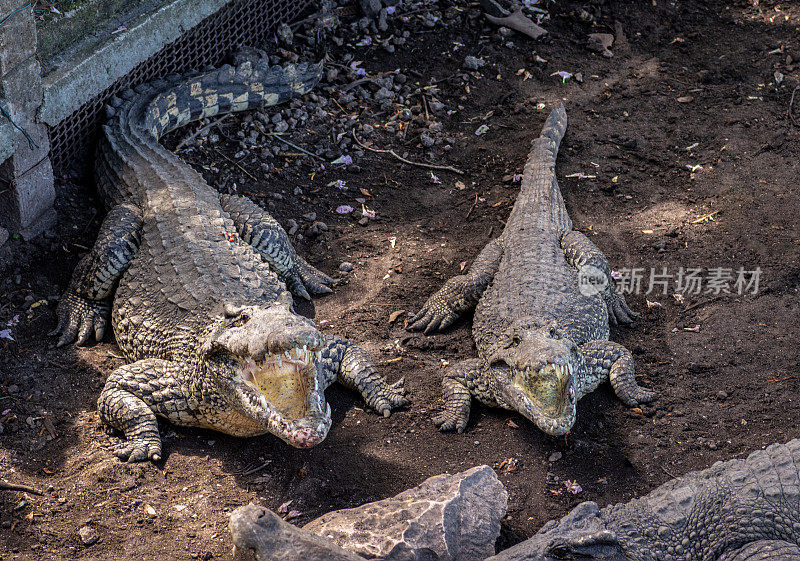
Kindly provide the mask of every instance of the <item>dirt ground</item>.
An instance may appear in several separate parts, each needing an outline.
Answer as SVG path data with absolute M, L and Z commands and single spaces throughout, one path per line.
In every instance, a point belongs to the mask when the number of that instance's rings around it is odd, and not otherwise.
M 640 496 L 673 477 L 798 435 L 800 241 L 798 128 L 790 122 L 790 98 L 798 83 L 800 7 L 784 3 L 648 1 L 560 2 L 551 6 L 551 42 L 541 45 L 516 36 L 510 49 L 471 27 L 418 33 L 393 54 L 363 46 L 357 53 L 369 73 L 399 68 L 422 86 L 438 81 L 439 99 L 464 108 L 440 120 L 455 143 L 436 163 L 461 167 L 466 175 L 435 171 L 402 164 L 389 155 L 368 152 L 348 168 L 278 167 L 269 181 L 219 158 L 225 182 L 207 164 L 217 152 L 201 149 L 191 158 L 214 186 L 232 182 L 267 206 L 283 224 L 313 211 L 329 230 L 295 241 L 299 251 L 326 272 L 335 272 L 343 261 L 355 265 L 345 285 L 301 311 L 314 316 L 320 328 L 363 344 L 390 381 L 404 376 L 413 404 L 385 419 L 365 409 L 358 396 L 337 386 L 327 391 L 335 420 L 327 440 L 311 450 L 294 450 L 272 436 L 244 439 L 163 424 L 165 460 L 157 464 L 123 464 L 111 455 L 95 404 L 108 372 L 124 363 L 111 337 L 98 344 L 58 349 L 46 334 L 55 324 L 55 298 L 64 290 L 75 262 L 92 242 L 101 218 L 86 188 L 64 183 L 59 188 L 59 230 L 29 245 L 13 239 L 0 252 L 0 333 L 9 324 L 14 341 L 0 338 L 0 471 L 4 480 L 36 486 L 44 495 L 0 490 L 0 559 L 229 559 L 231 548 L 227 525 L 229 511 L 252 500 L 274 509 L 290 499 L 300 525 L 326 512 L 394 495 L 434 474 L 493 464 L 511 496 L 499 547 L 508 547 L 585 499 L 604 505 Z M 439 434 L 429 419 L 439 408 L 442 364 L 475 355 L 468 318 L 442 334 L 427 336 L 404 331 L 405 313 L 390 322 L 393 311 L 413 312 L 500 231 L 520 186 L 508 177 L 521 171 L 528 147 L 552 107 L 563 100 L 571 120 L 556 169 L 575 227 L 589 234 L 619 271 L 644 268 L 646 290 L 652 266 L 676 276 L 679 268 L 720 268 L 762 270 L 757 294 L 686 294 L 679 302 L 673 281 L 667 294 L 630 294 L 627 301 L 643 315 L 634 327 L 614 329 L 611 337 L 633 351 L 640 383 L 661 394 L 653 406 L 629 411 L 605 385 L 579 403 L 577 424 L 567 437 L 549 438 L 517 414 L 476 406 L 465 434 Z M 617 20 L 628 40 L 613 45 L 614 58 L 604 58 L 585 48 L 589 32 L 613 32 Z M 415 161 L 425 160 L 418 135 L 392 146 Z M 488 64 L 462 81 L 464 55 L 484 57 Z M 84 525 L 96 530 L 99 541 L 86 547 L 76 533 Z M 363 198 L 377 216 L 362 227 L 357 198 Z M 219 124 L 220 134 L 235 137 L 243 116 Z M 223 141 L 218 150 L 233 160 L 236 143 Z M 355 215 L 338 215 L 334 209 L 344 203 L 357 209 Z M 326 186 L 337 179 L 347 180 L 348 192 Z M 360 116 L 379 128 L 387 116 Z M 569 493 L 564 482 L 578 482 L 581 493 Z M 800 119 L 800 99 L 796 99 L 793 118 Z M 556 71 L 574 74 L 564 82 Z

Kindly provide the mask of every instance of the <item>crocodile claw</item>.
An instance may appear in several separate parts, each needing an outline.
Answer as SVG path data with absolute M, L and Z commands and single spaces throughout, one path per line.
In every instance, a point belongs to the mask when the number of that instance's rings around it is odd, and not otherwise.
M 110 307 L 108 301 L 94 301 L 80 296 L 69 290 L 62 298 L 57 309 L 58 325 L 49 335 L 54 336 L 60 335 L 57 347 L 63 346 L 73 341 L 78 345 L 84 345 L 93 333 L 97 341 L 102 340 L 106 330 Z
M 125 441 L 116 447 L 114 454 L 122 460 L 130 463 L 151 460 L 155 462 L 160 461 L 161 457 L 161 443 L 160 439 L 141 437 L 137 437 L 133 439 Z
M 410 319 L 407 329 L 411 331 L 423 331 L 426 335 L 437 331 L 441 331 L 452 325 L 454 321 L 458 318 L 458 314 L 451 309 L 439 294 L 434 294 L 417 314 Z
M 620 323 L 625 324 L 629 324 L 634 322 L 634 319 L 640 315 L 630 309 L 623 295 L 615 293 L 611 296 L 611 300 L 607 303 L 609 320 L 612 325 L 616 325 Z
M 433 418 L 433 423 L 443 432 L 457 431 L 459 433 L 463 433 L 466 427 L 469 418 L 447 409 Z
M 382 389 L 372 398 L 368 404 L 385 417 L 389 417 L 393 409 L 405 406 L 410 403 L 406 396 L 406 391 L 404 387 L 404 378 L 401 378 L 400 380 Z

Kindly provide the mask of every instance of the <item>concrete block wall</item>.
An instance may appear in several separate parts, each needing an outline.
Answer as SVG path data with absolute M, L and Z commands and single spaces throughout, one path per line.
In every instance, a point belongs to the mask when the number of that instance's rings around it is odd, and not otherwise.
M 55 224 L 56 214 L 52 207 L 55 198 L 54 181 L 49 155 L 48 127 L 36 121 L 36 115 L 43 101 L 43 94 L 41 66 L 36 57 L 37 38 L 30 1 L 24 0 L 0 0 L 0 19 L 7 18 L 0 28 L 0 105 L 6 113 L 0 116 L 0 215 L 0 226 L 29 240 Z

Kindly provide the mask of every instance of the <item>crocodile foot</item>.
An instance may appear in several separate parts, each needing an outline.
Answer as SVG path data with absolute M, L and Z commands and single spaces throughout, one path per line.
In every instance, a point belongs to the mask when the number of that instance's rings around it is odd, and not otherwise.
M 161 442 L 160 437 L 156 434 L 155 436 L 149 435 L 143 435 L 127 440 L 120 440 L 114 444 L 114 454 L 123 461 L 132 462 L 130 463 L 151 460 L 156 462 L 161 460 Z
M 404 387 L 404 378 L 403 378 L 392 384 L 388 384 L 381 379 L 382 384 L 377 387 L 374 392 L 369 394 L 367 398 L 367 404 L 385 417 L 389 417 L 393 409 L 405 406 L 410 403 L 406 396 L 406 391 Z
M 468 422 L 468 416 L 464 416 L 461 412 L 457 412 L 447 409 L 432 419 L 435 425 L 443 432 L 457 431 L 459 433 L 463 433 Z
M 94 301 L 80 296 L 69 290 L 62 298 L 57 308 L 58 324 L 55 330 L 50 332 L 51 336 L 61 335 L 56 346 L 60 347 L 77 339 L 77 344 L 81 345 L 85 343 L 93 332 L 97 341 L 102 340 L 105 332 L 111 307 L 107 301 Z

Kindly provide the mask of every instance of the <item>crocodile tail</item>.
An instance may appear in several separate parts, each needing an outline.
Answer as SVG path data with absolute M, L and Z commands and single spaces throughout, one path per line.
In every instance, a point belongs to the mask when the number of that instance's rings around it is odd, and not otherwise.
M 199 119 L 216 115 L 278 104 L 307 93 L 319 82 L 322 72 L 323 62 L 281 66 L 269 66 L 267 60 L 255 63 L 248 61 L 236 67 L 225 65 L 218 69 L 194 75 L 178 76 L 145 86 L 151 90 L 153 95 L 143 114 L 145 128 L 157 139 L 172 130 Z
M 553 161 L 554 161 L 560 145 L 560 143 L 564 136 L 567 128 L 567 115 L 563 104 L 560 104 L 552 110 L 546 121 L 541 133 L 540 138 L 546 138 L 550 140 L 552 144 Z

